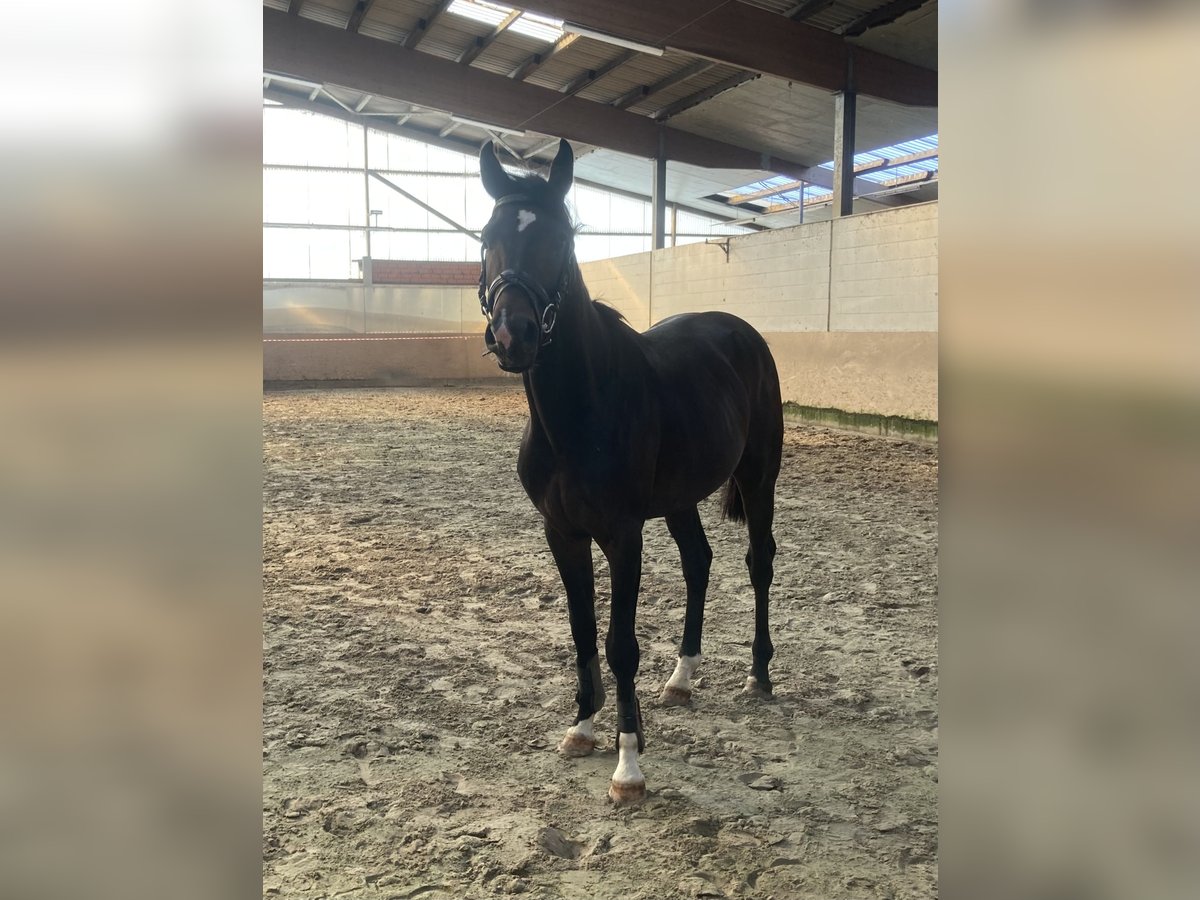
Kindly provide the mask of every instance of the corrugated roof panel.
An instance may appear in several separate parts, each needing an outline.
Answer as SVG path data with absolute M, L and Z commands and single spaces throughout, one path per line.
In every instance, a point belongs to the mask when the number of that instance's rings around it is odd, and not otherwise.
M 345 29 L 349 19 L 348 11 L 307 0 L 301 8 L 300 13 L 302 17 L 326 24 L 332 25 L 341 29 Z
M 364 23 L 379 21 L 407 29 L 413 27 L 419 19 L 427 13 L 430 5 L 422 0 L 376 0 L 364 19 Z
M 415 23 L 418 17 L 403 10 L 386 5 L 380 0 L 369 11 L 360 28 L 360 33 L 369 34 L 376 30 L 389 31 L 395 30 L 407 33 Z
M 557 90 L 588 69 L 597 70 L 626 51 L 602 43 L 580 38 L 572 43 L 569 47 L 538 68 L 527 80 L 531 83 Z
M 539 49 L 539 43 L 523 35 L 509 36 L 507 32 L 488 47 L 473 61 L 472 66 L 497 74 L 507 75 L 515 69 L 532 53 Z
M 401 18 L 391 15 L 387 17 L 377 17 L 373 14 L 374 6 L 371 13 L 363 21 L 359 29 L 360 34 L 393 42 L 402 42 L 407 35 L 410 25 L 407 17 Z
M 750 5 L 756 6 L 778 14 L 782 14 L 788 11 L 796 5 L 797 0 L 742 0 Z
M 727 67 L 717 66 L 704 72 L 694 75 L 686 80 L 675 85 L 648 98 L 644 102 L 636 104 L 632 108 L 645 114 L 650 114 L 666 107 L 679 100 L 704 90 L 726 79 L 735 71 Z
M 419 51 L 442 58 L 456 61 L 465 48 L 461 42 L 438 38 L 430 37 L 425 38 L 420 42 Z
M 417 18 L 426 15 L 432 4 L 429 0 L 376 0 L 368 14 L 368 19 L 378 14 L 393 15 L 398 15 L 415 22 Z

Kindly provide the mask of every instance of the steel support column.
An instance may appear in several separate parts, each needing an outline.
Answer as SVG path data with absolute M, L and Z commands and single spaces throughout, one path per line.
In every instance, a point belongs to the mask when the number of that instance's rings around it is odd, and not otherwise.
M 833 213 L 834 217 L 852 215 L 854 194 L 854 166 L 856 111 L 856 93 L 852 91 L 844 91 L 835 94 L 835 107 Z
M 652 188 L 652 249 L 662 249 L 665 245 L 666 221 L 666 158 L 660 155 L 654 161 L 654 170 Z

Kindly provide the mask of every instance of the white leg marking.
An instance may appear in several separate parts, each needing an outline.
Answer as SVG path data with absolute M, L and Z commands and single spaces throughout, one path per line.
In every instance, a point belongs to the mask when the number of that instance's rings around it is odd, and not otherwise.
M 536 214 L 531 211 L 522 209 L 518 211 L 517 217 L 518 219 L 518 232 L 522 232 L 531 224 L 536 221 Z
M 620 733 L 618 741 L 619 760 L 610 785 L 609 796 L 614 803 L 621 804 L 637 802 L 645 798 L 645 780 L 638 764 L 638 742 L 637 735 L 633 733 Z
M 702 660 L 702 656 L 698 654 L 694 656 L 680 656 L 674 671 L 667 683 L 662 694 L 662 702 L 667 706 L 685 705 L 690 702 L 692 693 L 691 678 Z
M 593 715 L 568 728 L 564 737 L 558 748 L 559 752 L 567 756 L 576 757 L 585 756 L 591 754 L 595 748 L 594 725 L 594 713 Z
M 745 686 L 743 693 L 753 696 L 765 699 L 770 699 L 772 695 L 761 686 L 758 679 L 752 675 L 747 677 Z

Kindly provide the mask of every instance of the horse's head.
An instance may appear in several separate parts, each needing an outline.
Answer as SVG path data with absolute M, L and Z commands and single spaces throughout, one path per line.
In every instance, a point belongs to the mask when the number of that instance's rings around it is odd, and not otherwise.
M 506 371 L 519 372 L 529 369 L 536 360 L 540 348 L 552 340 L 563 295 L 574 267 L 574 231 L 563 201 L 573 180 L 573 154 L 569 144 L 562 140 L 546 181 L 535 175 L 513 177 L 503 169 L 489 141 L 480 152 L 480 168 L 483 185 L 496 202 L 491 219 L 482 231 L 482 254 L 479 290 L 482 310 L 489 323 L 485 333 L 485 344 Z

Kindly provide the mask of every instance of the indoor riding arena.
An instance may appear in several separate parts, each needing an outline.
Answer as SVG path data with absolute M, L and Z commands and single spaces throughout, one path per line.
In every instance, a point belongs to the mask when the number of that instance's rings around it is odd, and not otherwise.
M 516 7 L 473 0 L 269 0 L 264 5 L 264 339 L 263 896 L 287 898 L 471 898 L 519 894 L 539 898 L 930 898 L 938 896 L 938 512 L 938 192 L 936 0 L 605 2 L 534 0 Z M 776 364 L 784 419 L 781 469 L 774 489 L 774 558 L 769 607 L 773 696 L 748 694 L 757 596 L 747 567 L 747 524 L 723 518 L 720 489 L 698 506 L 712 554 L 703 621 L 703 658 L 690 679 L 690 702 L 669 706 L 661 697 L 680 660 L 687 592 L 679 548 L 661 517 L 645 522 L 636 613 L 644 798 L 615 803 L 608 794 L 626 760 L 605 642 L 613 596 L 607 555 L 593 544 L 600 667 L 608 700 L 595 716 L 595 751 L 575 758 L 558 749 L 577 716 L 577 659 L 563 581 L 517 467 L 536 376 L 502 371 L 504 323 L 481 310 L 481 260 L 499 251 L 495 198 L 480 182 L 480 152 L 495 153 L 510 175 L 546 176 L 573 157 L 568 244 L 586 290 L 641 333 L 681 313 L 731 312 L 762 334 Z M 510 236 L 532 224 L 513 284 L 536 281 L 547 210 L 521 202 Z M 543 318 L 536 352 L 567 347 L 566 316 Z

